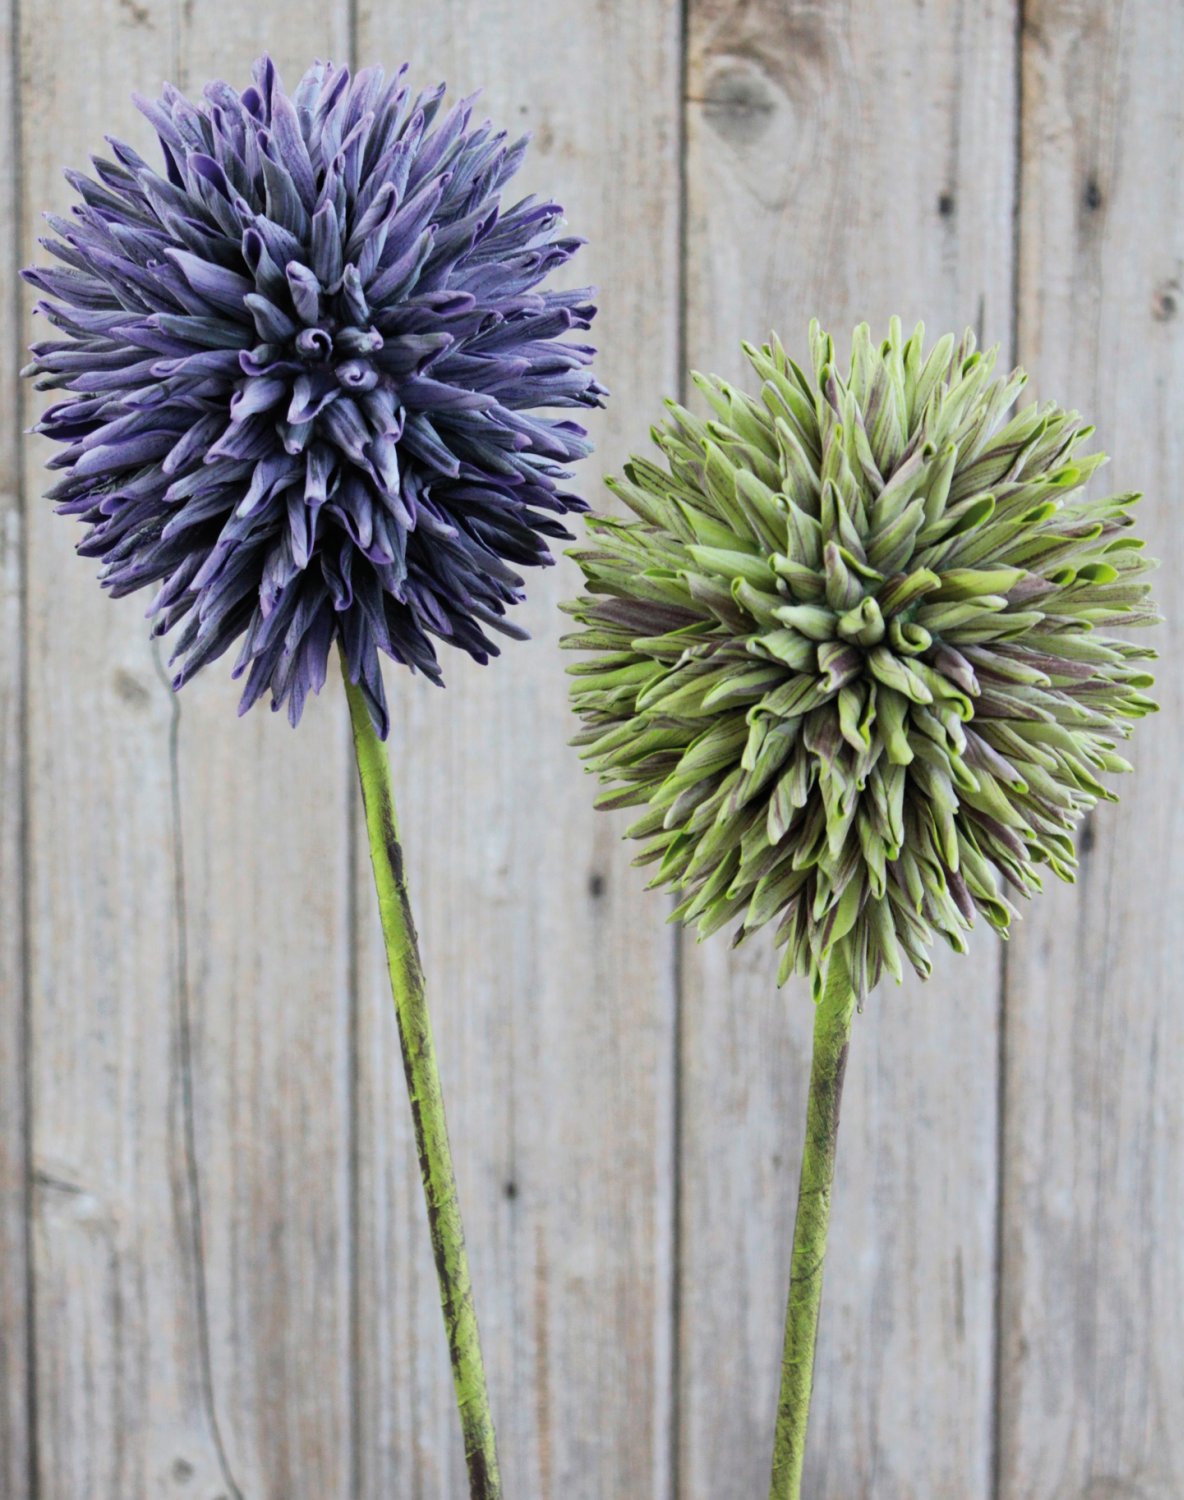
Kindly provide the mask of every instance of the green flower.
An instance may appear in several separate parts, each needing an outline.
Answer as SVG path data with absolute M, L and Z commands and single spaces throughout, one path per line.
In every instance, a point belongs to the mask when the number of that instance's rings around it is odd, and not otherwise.
M 1090 501 L 1081 490 L 1105 455 L 1077 451 L 1093 430 L 1074 412 L 1035 403 L 1006 418 L 1027 377 L 994 378 L 995 356 L 948 335 L 926 357 L 921 326 L 906 342 L 897 319 L 878 348 L 864 324 L 854 332 L 849 375 L 839 374 L 831 338 L 811 324 L 812 378 L 787 358 L 778 340 L 744 351 L 763 383 L 757 400 L 714 377 L 693 377 L 715 415 L 704 422 L 675 403 L 653 436 L 666 465 L 635 458 L 612 488 L 638 519 L 589 518 L 589 543 L 574 550 L 590 591 L 565 608 L 585 627 L 564 643 L 595 654 L 572 668 L 583 758 L 609 787 L 597 805 L 645 809 L 629 830 L 658 868 L 655 881 L 682 894 L 676 915 L 705 934 L 736 921 L 736 941 L 772 920 L 783 954 L 778 981 L 806 972 L 818 990 L 839 944 L 858 995 L 907 960 L 924 976 L 935 931 L 961 952 L 976 909 L 1005 934 L 1014 911 L 1004 889 L 1026 896 L 1041 887 L 1041 865 L 1071 881 L 1075 822 L 1109 792 L 1099 773 L 1130 769 L 1114 747 L 1149 710 L 1149 651 L 1109 632 L 1157 620 L 1142 577 L 1153 566 L 1130 531 L 1133 493 Z

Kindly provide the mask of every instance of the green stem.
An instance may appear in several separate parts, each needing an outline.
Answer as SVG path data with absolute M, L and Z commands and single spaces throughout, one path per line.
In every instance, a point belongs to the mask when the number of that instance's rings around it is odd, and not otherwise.
M 831 957 L 825 990 L 816 1008 L 806 1128 L 794 1236 L 778 1410 L 775 1434 L 770 1500 L 800 1500 L 802 1476 L 836 1152 L 841 1097 L 855 1000 L 841 947 Z
M 497 1453 L 456 1186 L 414 923 L 410 908 L 388 756 L 373 727 L 362 692 L 350 682 L 342 660 L 379 907 L 435 1261 L 463 1437 L 471 1500 L 497 1500 L 501 1493 Z

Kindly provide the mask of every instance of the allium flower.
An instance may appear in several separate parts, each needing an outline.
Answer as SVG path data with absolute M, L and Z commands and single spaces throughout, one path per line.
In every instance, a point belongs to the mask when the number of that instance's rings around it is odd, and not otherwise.
M 1108 792 L 1098 773 L 1129 769 L 1114 746 L 1154 704 L 1143 693 L 1152 680 L 1137 664 L 1155 654 L 1108 633 L 1156 619 L 1141 578 L 1150 566 L 1129 530 L 1131 494 L 1089 501 L 1080 490 L 1104 456 L 1076 452 L 1092 429 L 1054 404 L 1032 405 L 1005 419 L 1026 377 L 993 378 L 994 355 L 946 336 L 926 358 L 920 328 L 905 342 L 897 321 L 878 349 L 864 325 L 855 331 L 849 376 L 839 374 L 830 337 L 811 326 L 812 379 L 787 358 L 779 342 L 744 350 L 764 384 L 757 400 L 714 378 L 695 378 L 716 416 L 703 422 L 675 404 L 655 437 L 667 466 L 635 458 L 613 489 L 640 519 L 591 518 L 591 543 L 574 551 L 592 591 L 567 608 L 587 628 L 565 643 L 598 654 L 575 667 L 574 705 L 587 725 L 577 741 L 592 768 L 613 785 L 600 806 L 645 806 L 629 832 L 646 843 L 639 862 L 660 861 L 656 880 L 685 894 L 676 914 L 708 933 L 736 919 L 738 938 L 772 920 L 783 952 L 779 981 L 803 971 L 820 987 L 837 944 L 860 996 L 887 969 L 899 979 L 904 955 L 924 975 L 935 930 L 960 950 L 976 908 L 1004 932 L 1013 913 L 1004 886 L 1025 895 L 1040 887 L 1040 866 L 1072 879 L 1074 822 Z
M 389 727 L 378 650 L 440 681 L 433 636 L 460 646 L 481 662 L 497 651 L 482 627 L 521 636 L 504 611 L 522 596 L 517 567 L 550 562 L 546 538 L 568 536 L 555 514 L 584 508 L 562 485 L 565 464 L 589 451 L 583 428 L 530 410 L 598 405 L 603 391 L 587 370 L 592 350 L 557 337 L 593 318 L 588 291 L 537 291 L 538 283 L 573 254 L 580 241 L 556 236 L 559 205 L 528 198 L 501 212 L 500 193 L 521 162 L 526 144 L 471 122 L 471 100 L 438 119 L 443 86 L 415 95 L 398 75 L 314 65 L 289 98 L 266 57 L 243 94 L 216 81 L 194 105 L 169 86 L 159 102 L 138 101 L 164 148 L 163 177 L 123 142 L 110 141 L 115 161 L 95 159 L 96 179 L 67 173 L 82 200 L 72 220 L 49 218 L 58 237 L 43 242 L 66 267 L 24 272 L 52 300 L 38 305 L 65 338 L 35 345 L 29 371 L 71 396 L 48 411 L 37 429 L 68 445 L 51 463 L 66 472 L 50 497 L 90 526 L 79 552 L 103 560 L 102 580 L 114 596 L 160 584 L 149 610 L 159 635 L 179 623 L 176 687 L 242 637 L 235 675 L 247 672 L 243 711 L 267 690 L 297 723 L 307 694 L 324 683 L 328 649 L 338 637 L 380 735 Z

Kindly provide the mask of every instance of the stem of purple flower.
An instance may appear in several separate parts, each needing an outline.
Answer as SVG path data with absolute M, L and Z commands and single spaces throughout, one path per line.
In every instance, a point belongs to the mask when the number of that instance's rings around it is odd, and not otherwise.
M 823 993 L 816 1007 L 806 1129 L 794 1232 L 779 1402 L 776 1422 L 770 1500 L 800 1500 L 803 1467 L 836 1154 L 841 1099 L 851 1026 L 856 1003 L 841 942 L 832 952 Z
M 388 756 L 373 726 L 362 692 L 350 680 L 342 659 L 379 908 L 400 1039 L 465 1452 L 471 1500 L 500 1500 L 501 1487 L 495 1439 L 461 1217 L 415 927 L 409 901 Z

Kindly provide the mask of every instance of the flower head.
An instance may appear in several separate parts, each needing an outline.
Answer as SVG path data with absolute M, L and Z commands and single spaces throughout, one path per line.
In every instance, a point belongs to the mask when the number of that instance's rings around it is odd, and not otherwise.
M 903 955 L 924 975 L 935 930 L 961 951 L 976 909 L 1004 933 L 1014 911 L 1003 892 L 1039 890 L 1041 865 L 1071 880 L 1075 821 L 1109 793 L 1098 773 L 1129 769 L 1114 746 L 1154 704 L 1143 693 L 1152 680 L 1138 664 L 1155 654 L 1108 632 L 1156 619 L 1141 577 L 1150 567 L 1129 531 L 1131 494 L 1090 501 L 1080 490 L 1104 456 L 1076 451 L 1092 429 L 1054 404 L 1031 405 L 1005 418 L 1026 377 L 993 378 L 994 356 L 947 336 L 925 357 L 921 327 L 906 341 L 896 320 L 879 348 L 864 325 L 855 331 L 849 375 L 840 375 L 830 337 L 811 325 L 812 377 L 787 358 L 778 340 L 744 351 L 763 383 L 758 400 L 715 378 L 694 377 L 715 416 L 703 422 L 676 404 L 654 436 L 666 466 L 635 458 L 613 489 L 639 519 L 590 518 L 590 542 L 574 551 L 591 591 L 567 608 L 585 628 L 565 643 L 597 654 L 572 668 L 584 758 L 612 786 L 599 805 L 645 807 L 628 832 L 646 843 L 638 862 L 659 861 L 657 879 L 684 894 L 676 915 L 707 933 L 735 920 L 738 939 L 772 920 L 783 952 L 779 982 L 800 971 L 820 984 L 838 944 L 860 995 L 887 969 L 900 979 Z
M 497 651 L 483 627 L 522 636 L 503 616 L 522 593 L 517 567 L 551 562 L 546 538 L 569 535 L 555 516 L 584 506 L 562 487 L 566 464 L 589 451 L 582 427 L 531 410 L 598 405 L 604 392 L 587 369 L 593 350 L 558 337 L 592 320 L 588 291 L 537 290 L 581 241 L 556 236 L 559 205 L 527 198 L 502 211 L 500 193 L 521 162 L 526 144 L 471 121 L 471 100 L 440 115 L 443 86 L 415 95 L 398 74 L 313 66 L 290 98 L 267 57 L 244 92 L 213 82 L 196 105 L 169 86 L 160 102 L 137 101 L 161 138 L 163 176 L 124 143 L 111 141 L 114 161 L 95 158 L 95 178 L 67 173 L 81 200 L 71 220 L 49 218 L 57 237 L 42 242 L 65 266 L 24 272 L 51 299 L 37 305 L 64 337 L 33 346 L 29 373 L 70 396 L 45 414 L 37 429 L 67 445 L 50 464 L 66 472 L 49 496 L 90 526 L 78 551 L 103 560 L 102 580 L 114 596 L 159 584 L 149 609 L 157 635 L 178 624 L 176 687 L 242 637 L 235 674 L 247 673 L 242 710 L 268 690 L 297 723 L 308 691 L 323 684 L 329 647 L 337 637 L 381 734 L 389 727 L 378 650 L 440 681 L 433 636 L 461 647 L 482 662 Z

